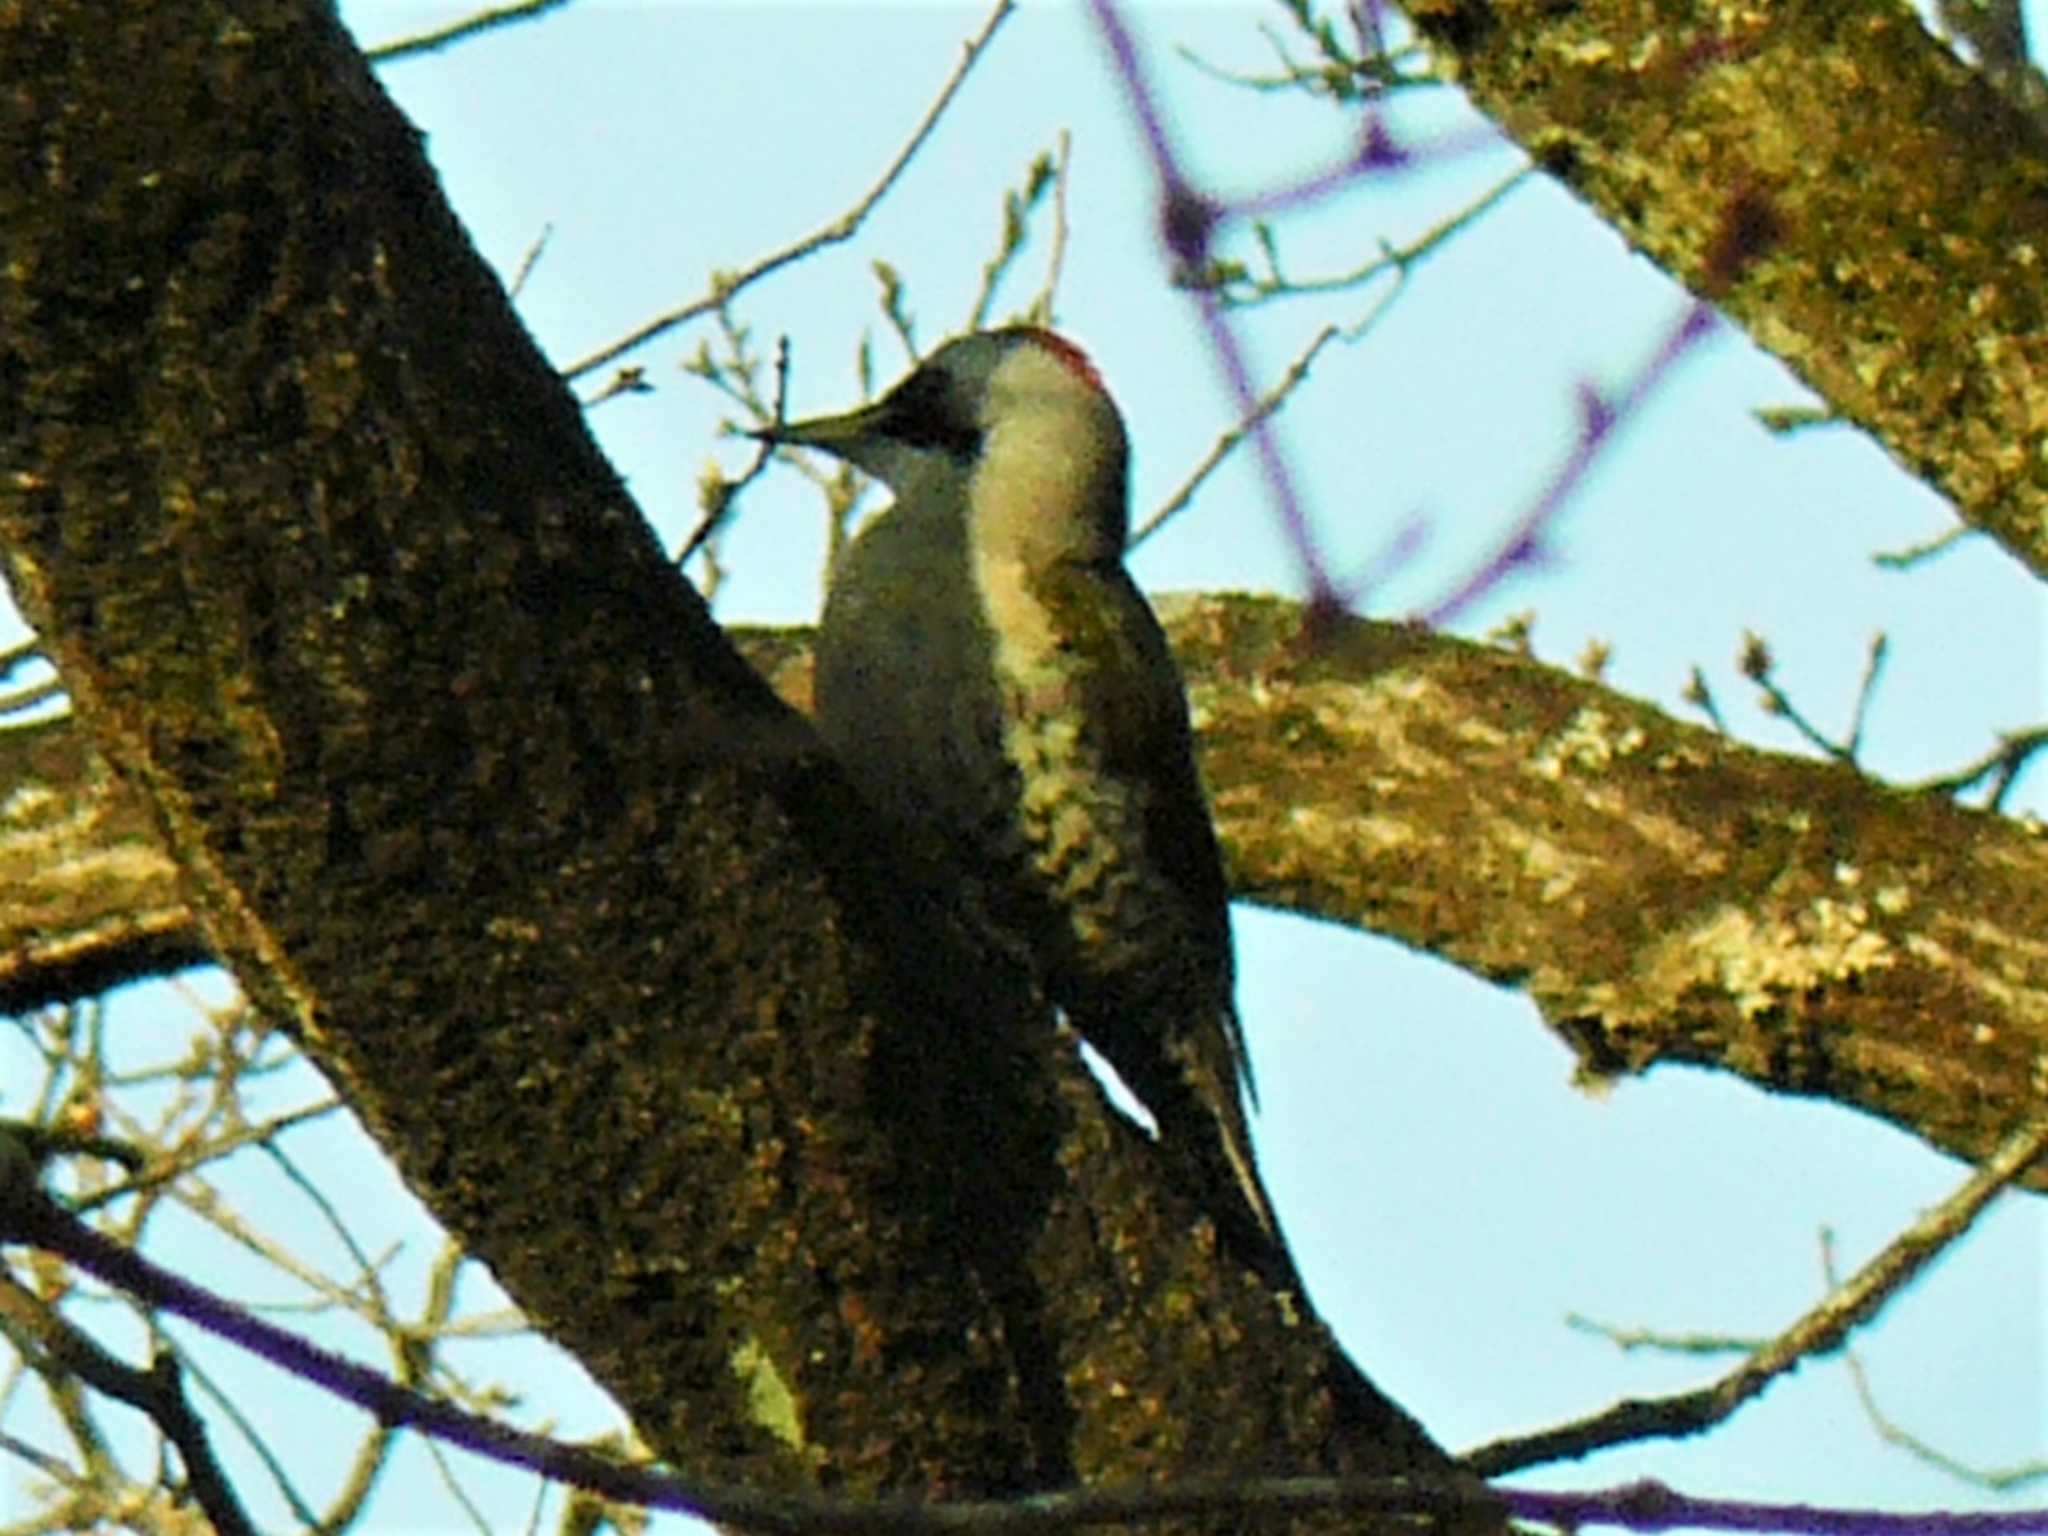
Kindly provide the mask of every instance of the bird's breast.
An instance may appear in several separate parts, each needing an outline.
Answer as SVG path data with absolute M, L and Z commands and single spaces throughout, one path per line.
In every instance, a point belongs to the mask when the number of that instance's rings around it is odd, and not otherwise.
M 1008 818 L 1016 856 L 1048 919 L 1064 929 L 1061 941 L 1094 950 L 1113 938 L 1113 915 L 1129 910 L 1130 884 L 1138 877 L 1148 806 L 1148 785 L 1112 771 L 1107 747 L 1117 722 L 1105 717 L 1099 671 L 1115 662 L 1090 645 L 1092 625 L 1076 621 L 1070 592 L 1019 561 L 979 554 L 973 573 L 989 624 L 1002 754 L 1011 772 L 1014 796 Z

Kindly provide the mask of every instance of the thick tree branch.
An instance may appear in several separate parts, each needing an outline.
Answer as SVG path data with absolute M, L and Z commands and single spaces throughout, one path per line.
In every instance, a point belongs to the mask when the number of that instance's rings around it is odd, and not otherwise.
M 1870 1111 L 1972 1161 L 1988 1155 L 2032 1096 L 2048 1037 L 2048 839 L 2038 827 L 1885 787 L 1841 765 L 1749 749 L 1607 689 L 1500 650 L 1383 625 L 1343 624 L 1307 647 L 1289 604 L 1205 598 L 1175 609 L 1174 632 L 1197 680 L 1193 695 L 1235 890 L 1247 899 L 1390 933 L 1491 978 L 1524 987 L 1592 1074 L 1639 1070 L 1662 1060 L 1721 1067 L 1776 1091 L 1823 1096 Z
M 1396 937 L 1492 979 L 1523 986 L 1596 1075 L 1676 1061 L 1734 1071 L 1772 1090 L 1822 1096 L 1878 1114 L 1971 1160 L 1994 1147 L 2048 1039 L 2048 837 L 2031 824 L 1960 808 L 1941 796 L 1894 791 L 1834 764 L 1749 749 L 1603 687 L 1499 650 L 1364 620 L 1336 626 L 1314 648 L 1302 641 L 1298 605 L 1233 596 L 1172 596 L 1160 603 L 1192 687 L 1208 780 L 1239 897 Z M 801 631 L 743 634 L 746 654 L 795 703 L 807 699 L 808 659 Z M 119 889 L 85 891 L 78 924 L 119 933 Z M 54 806 L 73 793 L 59 780 L 37 789 Z M 88 793 L 113 795 L 104 777 L 85 779 Z
M 2048 152 L 2039 122 L 1955 57 L 1897 0 L 1772 0 L 1730 9 L 1669 0 L 1595 0 L 1561 7 L 1541 0 L 1405 0 L 1404 8 L 1477 104 L 1639 250 L 1724 310 L 1827 400 L 2039 574 L 2048 575 L 2048 419 Z M 1739 279 L 1728 287 L 1730 239 L 1749 245 Z

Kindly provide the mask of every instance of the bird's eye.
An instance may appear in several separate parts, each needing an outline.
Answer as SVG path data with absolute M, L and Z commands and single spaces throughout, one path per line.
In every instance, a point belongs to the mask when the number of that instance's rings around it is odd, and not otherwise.
M 958 393 L 945 376 L 935 371 L 922 371 L 909 377 L 897 390 L 891 402 L 890 425 L 892 436 L 914 448 L 939 450 L 955 457 L 972 460 L 980 451 L 982 433 L 979 424 L 958 410 Z

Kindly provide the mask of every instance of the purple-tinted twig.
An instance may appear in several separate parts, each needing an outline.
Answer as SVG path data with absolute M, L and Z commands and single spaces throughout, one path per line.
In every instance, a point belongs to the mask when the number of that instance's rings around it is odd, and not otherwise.
M 1197 490 L 1248 434 L 1283 405 L 1305 377 L 1311 364 L 1324 347 L 1341 333 L 1339 327 L 1327 324 L 1296 359 L 1273 389 L 1256 402 L 1250 418 L 1241 419 L 1221 434 L 1208 452 L 1172 494 L 1131 533 L 1126 550 L 1135 548 L 1191 502 Z
M 1487 1511 L 1559 1523 L 1611 1523 L 1637 1530 L 1695 1528 L 1810 1532 L 1817 1536 L 1996 1536 L 2040 1529 L 2040 1512 L 1993 1515 L 1893 1514 L 1690 1498 L 1653 1483 L 1578 1493 L 1488 1489 L 1475 1483 L 1399 1477 L 1246 1479 L 1174 1486 L 1073 1489 L 1005 1501 L 926 1502 L 897 1499 L 854 1502 L 695 1485 L 670 1475 L 518 1431 L 419 1393 L 262 1321 L 113 1242 L 60 1209 L 43 1193 L 17 1137 L 0 1135 L 0 1241 L 40 1246 L 158 1310 L 178 1315 L 366 1409 L 381 1425 L 414 1428 L 478 1454 L 629 1504 L 693 1514 L 767 1536 L 934 1536 L 944 1533 L 1049 1532 L 1228 1514 L 1247 1519 L 1332 1510 L 1434 1514 Z M 1977 1178 L 2011 1159 L 2003 1149 Z M 2048 1132 L 2035 1126 L 2035 1154 Z
M 1206 276 L 1214 270 L 1211 253 L 1217 231 L 1229 218 L 1310 202 L 1366 176 L 1394 172 L 1464 151 L 1464 136 L 1424 147 L 1397 138 L 1372 92 L 1367 92 L 1355 148 L 1341 163 L 1282 188 L 1226 204 L 1197 190 L 1185 177 L 1136 44 L 1115 0 L 1091 0 L 1091 10 L 1126 93 L 1160 186 L 1160 228 L 1177 280 L 1194 291 L 1203 324 L 1243 419 L 1254 419 L 1255 394 L 1240 345 Z M 1546 559 L 1548 532 L 1602 450 L 1716 324 L 1712 304 L 1779 240 L 1783 224 L 1767 192 L 1746 185 L 1731 191 L 1696 283 L 1703 297 L 1690 305 L 1638 375 L 1612 400 L 1587 383 L 1579 388 L 1580 429 L 1568 460 L 1492 554 L 1423 617 L 1431 625 L 1445 624 L 1516 572 Z M 1287 467 L 1268 425 L 1259 421 L 1251 430 L 1255 448 L 1306 590 L 1309 628 L 1354 600 L 1331 577 L 1316 546 Z M 1348 12 L 1362 49 L 1384 51 L 1384 17 L 1378 0 L 1359 0 Z M 1310 28 L 1328 55 L 1336 48 L 1330 33 Z M 1499 141 L 1489 128 L 1471 138 L 1474 144 Z M 1309 27 L 1305 7 L 1293 6 L 1298 21 Z
M 1451 160 L 1508 146 L 1508 141 L 1490 126 L 1462 129 L 1418 140 L 1403 140 L 1394 135 L 1377 109 L 1369 109 L 1369 120 L 1351 152 L 1335 162 L 1285 186 L 1247 196 L 1229 204 L 1229 214 L 1256 217 L 1310 206 L 1322 199 L 1354 188 L 1363 176 L 1386 177 L 1440 167 Z
M 1567 1531 L 1594 1524 L 1637 1532 L 1657 1532 L 1681 1529 L 1784 1533 L 1788 1536 L 2016 1536 L 2043 1531 L 2043 1511 L 1972 1512 L 1906 1511 L 1863 1511 L 1799 1504 L 1692 1498 L 1655 1481 L 1644 1480 L 1616 1488 L 1589 1492 L 1542 1493 L 1520 1489 L 1504 1497 L 1515 1517 L 1547 1522 Z
M 1412 516 L 1398 528 L 1367 561 L 1362 569 L 1348 580 L 1338 597 L 1348 610 L 1360 606 L 1370 594 L 1390 581 L 1417 558 L 1428 541 L 1430 525 L 1427 519 Z
M 1144 73 L 1134 40 L 1111 0 L 1091 0 L 1091 9 L 1124 83 L 1159 181 L 1161 234 L 1180 273 L 1203 271 L 1221 209 L 1183 180 L 1154 94 Z M 1312 611 L 1329 607 L 1333 590 L 1293 485 L 1293 477 L 1267 423 L 1255 421 L 1250 433 L 1267 484 L 1281 515 L 1284 532 L 1300 566 Z M 1258 400 L 1238 341 L 1213 293 L 1197 288 L 1195 295 L 1202 321 L 1221 364 L 1240 419 L 1254 418 Z
M 1564 507 L 1585 481 L 1588 471 L 1619 429 L 1635 418 L 1677 365 L 1716 326 L 1715 312 L 1705 301 L 1692 300 L 1642 368 L 1611 401 L 1589 382 L 1578 386 L 1579 427 L 1568 459 L 1491 553 L 1445 596 L 1420 617 L 1430 628 L 1443 628 L 1464 613 L 1471 605 L 1522 570 L 1543 564 L 1551 555 L 1547 540 Z
M 1242 345 L 1219 295 L 1202 278 L 1213 269 L 1211 255 L 1217 231 L 1227 219 L 1306 204 L 1366 176 L 1402 170 L 1465 151 L 1464 137 L 1420 147 L 1397 139 L 1377 105 L 1368 100 L 1354 148 L 1341 163 L 1282 188 L 1226 204 L 1196 190 L 1186 178 L 1135 40 L 1113 0 L 1091 0 L 1091 9 L 1135 116 L 1159 186 L 1159 230 L 1178 279 L 1193 292 L 1204 331 L 1218 360 L 1240 420 L 1251 423 L 1249 436 L 1305 590 L 1310 630 L 1322 618 L 1345 609 L 1351 600 L 1329 572 L 1295 487 L 1293 474 L 1268 422 L 1262 419 Z M 1368 5 L 1354 9 L 1351 18 L 1363 42 L 1373 46 L 1383 35 L 1380 12 Z M 1411 529 L 1403 529 L 1394 547 L 1405 550 L 1417 541 Z M 1471 137 L 1474 144 L 1500 142 L 1489 128 Z

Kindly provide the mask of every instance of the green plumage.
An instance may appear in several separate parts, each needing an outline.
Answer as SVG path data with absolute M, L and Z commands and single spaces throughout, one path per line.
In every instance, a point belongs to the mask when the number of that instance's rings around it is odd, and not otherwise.
M 834 575 L 815 650 L 818 725 L 869 803 L 911 847 L 977 886 L 983 909 L 1029 953 L 1048 993 L 1155 1116 L 1163 1152 L 1228 1234 L 1273 1247 L 1272 1213 L 1253 1167 L 1239 1089 L 1250 1084 L 1233 998 L 1233 963 L 1222 865 L 1197 774 L 1182 684 L 1157 621 L 1120 561 L 1127 519 L 1123 425 L 1082 356 L 1050 333 L 1016 328 L 953 341 L 873 407 L 777 430 L 776 440 L 828 449 L 891 484 L 897 502 L 858 537 Z

